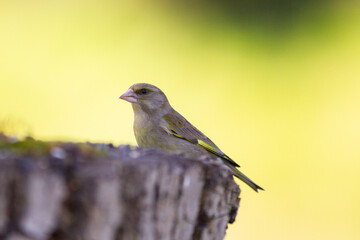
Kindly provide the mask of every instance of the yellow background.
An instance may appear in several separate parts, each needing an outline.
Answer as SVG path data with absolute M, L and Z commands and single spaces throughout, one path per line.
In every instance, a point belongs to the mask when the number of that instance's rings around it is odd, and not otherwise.
M 246 174 L 267 191 L 256 194 L 241 182 L 242 198 L 236 223 L 228 228 L 226 240 L 247 239 L 360 239 L 360 7 L 356 1 L 339 1 L 311 11 L 298 11 L 298 17 L 283 32 L 271 27 L 232 24 L 211 9 L 203 14 L 156 1 L 38 1 L 0 1 L 0 128 L 9 133 L 21 135 L 31 134 L 36 138 L 47 140 L 99 141 L 136 145 L 132 130 L 133 113 L 130 104 L 116 99 L 135 82 L 148 82 L 160 87 L 167 95 L 173 107 L 214 141 L 222 150 L 239 163 Z

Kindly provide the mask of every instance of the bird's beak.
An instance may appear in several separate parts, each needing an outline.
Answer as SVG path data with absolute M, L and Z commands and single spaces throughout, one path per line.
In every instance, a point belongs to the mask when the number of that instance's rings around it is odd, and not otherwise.
M 137 103 L 137 100 L 135 92 L 131 89 L 128 89 L 125 93 L 120 96 L 119 99 L 121 99 L 127 101 L 131 103 Z

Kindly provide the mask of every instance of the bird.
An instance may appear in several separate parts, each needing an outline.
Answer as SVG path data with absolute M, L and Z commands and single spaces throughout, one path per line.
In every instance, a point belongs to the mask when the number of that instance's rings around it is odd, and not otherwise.
M 134 133 L 138 146 L 142 148 L 155 148 L 168 153 L 178 154 L 182 154 L 189 158 L 198 159 L 204 156 L 208 156 L 212 159 L 216 160 L 220 159 L 222 163 L 226 165 L 231 170 L 233 175 L 242 181 L 257 192 L 264 189 L 258 185 L 237 169 L 239 165 L 217 147 L 208 137 L 195 127 L 171 106 L 164 92 L 154 85 L 146 83 L 136 83 L 129 88 L 126 92 L 122 94 L 119 98 L 132 104 L 134 115 Z

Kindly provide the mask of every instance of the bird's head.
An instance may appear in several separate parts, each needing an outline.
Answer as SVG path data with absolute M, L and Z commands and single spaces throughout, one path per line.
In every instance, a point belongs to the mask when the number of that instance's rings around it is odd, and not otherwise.
M 138 83 L 133 85 L 123 94 L 119 98 L 129 102 L 133 105 L 134 109 L 140 107 L 143 111 L 148 113 L 163 109 L 168 107 L 166 106 L 170 106 L 166 96 L 160 89 L 153 85 L 145 83 Z

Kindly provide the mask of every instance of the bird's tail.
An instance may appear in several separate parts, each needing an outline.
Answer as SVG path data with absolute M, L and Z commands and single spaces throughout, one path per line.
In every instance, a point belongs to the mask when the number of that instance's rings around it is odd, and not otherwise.
M 227 163 L 226 164 L 232 171 L 234 176 L 236 177 L 245 183 L 249 186 L 255 191 L 258 192 L 258 189 L 263 190 L 264 190 L 263 188 L 259 186 L 250 179 L 236 168 L 236 167 L 231 165 Z

